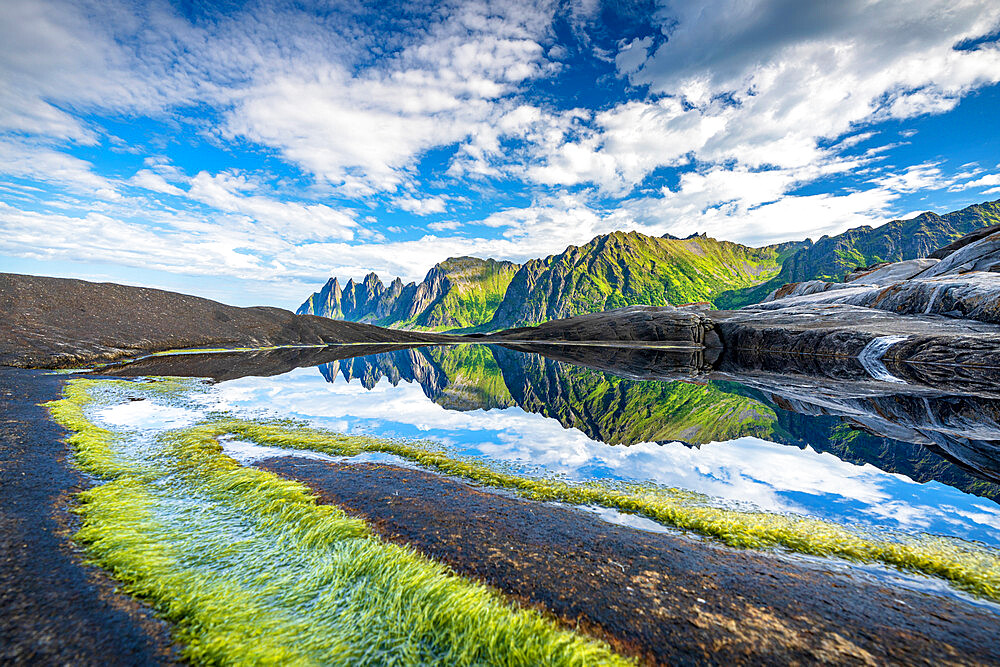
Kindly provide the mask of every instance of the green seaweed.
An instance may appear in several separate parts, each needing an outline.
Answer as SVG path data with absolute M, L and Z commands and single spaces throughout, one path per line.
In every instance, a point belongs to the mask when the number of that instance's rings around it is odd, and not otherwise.
M 518 608 L 492 590 L 462 578 L 408 548 L 384 542 L 336 506 L 318 504 L 306 486 L 241 466 L 222 454 L 219 424 L 202 425 L 160 433 L 153 447 L 135 449 L 137 434 L 103 429 L 86 417 L 95 393 L 176 391 L 182 383 L 75 380 L 67 382 L 62 399 L 48 404 L 53 418 L 69 430 L 78 466 L 106 482 L 80 495 L 83 526 L 77 536 L 95 560 L 174 623 L 187 660 L 212 664 L 541 664 L 560 665 L 627 664 L 603 643 L 561 628 L 537 611 Z
M 445 474 L 472 480 L 484 485 L 512 490 L 529 499 L 584 505 L 598 505 L 647 517 L 664 524 L 702 534 L 738 548 L 763 548 L 780 547 L 803 554 L 842 558 L 855 561 L 880 563 L 904 570 L 940 577 L 964 590 L 1000 601 L 1000 558 L 995 552 L 958 539 L 930 536 L 876 535 L 819 519 L 713 506 L 700 494 L 654 486 L 622 483 L 613 486 L 596 482 L 575 484 L 556 479 L 538 479 L 506 473 L 475 460 L 457 459 L 426 444 L 343 435 L 321 430 L 223 418 L 208 425 L 217 436 L 232 435 L 258 444 L 352 456 L 368 451 L 392 454 Z

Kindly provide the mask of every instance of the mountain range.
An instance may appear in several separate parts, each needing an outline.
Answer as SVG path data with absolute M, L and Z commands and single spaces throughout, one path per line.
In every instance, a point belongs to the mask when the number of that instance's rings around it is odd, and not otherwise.
M 787 283 L 815 279 L 838 281 L 855 268 L 928 256 L 932 251 L 978 228 L 1000 224 L 1000 199 L 941 215 L 927 212 L 907 220 L 894 220 L 878 227 L 863 226 L 813 242 L 809 239 L 755 248 L 698 234 L 685 238 L 648 236 L 637 232 L 615 232 L 595 237 L 589 243 L 522 264 L 474 257 L 450 258 L 432 267 L 422 282 L 405 284 L 397 277 L 387 287 L 375 273 L 369 273 L 361 283 L 350 280 L 342 287 L 334 277 L 301 305 L 296 312 L 405 329 L 485 331 L 536 324 L 544 321 L 635 304 L 666 305 L 706 302 L 717 308 L 736 308 L 763 300 L 769 293 Z

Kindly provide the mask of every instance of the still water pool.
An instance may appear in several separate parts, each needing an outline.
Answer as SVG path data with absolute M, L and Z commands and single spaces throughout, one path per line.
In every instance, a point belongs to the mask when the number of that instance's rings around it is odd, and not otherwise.
M 650 482 L 707 494 L 715 504 L 811 516 L 850 525 L 910 533 L 932 533 L 1000 545 L 1000 487 L 945 459 L 914 436 L 911 443 L 899 437 L 923 432 L 909 424 L 893 423 L 883 410 L 876 421 L 890 424 L 880 433 L 856 415 L 850 419 L 807 409 L 773 394 L 733 382 L 666 382 L 629 379 L 531 354 L 485 345 L 415 348 L 341 360 L 269 377 L 247 377 L 221 382 L 192 397 L 194 412 L 188 417 L 160 414 L 149 419 L 188 419 L 212 411 L 227 411 L 236 416 L 291 418 L 346 433 L 432 441 L 457 454 L 533 476 L 557 476 L 571 481 L 608 480 Z M 991 424 L 965 424 L 975 437 L 982 437 Z M 947 429 L 948 437 L 962 439 L 957 427 Z M 141 419 L 136 405 L 131 418 Z

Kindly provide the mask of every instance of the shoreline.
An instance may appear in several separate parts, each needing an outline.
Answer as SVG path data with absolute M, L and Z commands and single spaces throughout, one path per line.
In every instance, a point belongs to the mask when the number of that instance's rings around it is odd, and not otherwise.
M 93 481 L 69 462 L 71 453 L 64 439 L 67 433 L 51 419 L 40 403 L 58 398 L 66 378 L 43 371 L 0 367 L 0 392 L 4 425 L 0 432 L 0 467 L 5 481 L 0 486 L 0 622 L 0 663 L 25 663 L 96 665 L 175 664 L 178 660 L 177 646 L 172 642 L 170 625 L 154 615 L 151 607 L 122 591 L 122 585 L 101 569 L 85 562 L 86 556 L 71 538 L 81 522 L 72 511 L 77 493 L 93 486 Z

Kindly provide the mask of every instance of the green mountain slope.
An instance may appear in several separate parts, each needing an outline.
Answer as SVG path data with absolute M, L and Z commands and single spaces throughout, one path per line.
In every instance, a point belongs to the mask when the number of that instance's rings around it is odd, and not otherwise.
M 704 236 L 695 236 L 684 239 L 652 237 L 635 232 L 616 232 L 596 238 L 584 246 L 571 246 L 563 253 L 525 263 L 514 277 L 489 326 L 494 329 L 533 324 L 553 319 L 636 304 L 673 305 L 704 301 L 712 302 L 720 293 L 738 287 L 750 287 L 769 280 L 779 272 L 782 260 L 789 250 L 797 249 L 798 244 L 753 248 Z
M 510 262 L 499 262 L 491 259 L 485 260 L 469 257 L 449 258 L 436 266 L 444 273 L 447 284 L 439 296 L 414 322 L 417 326 L 435 329 L 445 329 L 471 327 L 491 320 L 519 266 Z
M 785 260 L 779 273 L 765 283 L 748 288 L 734 285 L 729 292 L 720 295 L 715 302 L 718 308 L 736 308 L 761 301 L 772 291 L 788 283 L 815 279 L 833 281 L 840 281 L 853 269 L 883 262 L 892 262 L 925 257 L 935 250 L 976 229 L 1000 223 L 1000 200 L 975 205 L 943 215 L 927 212 L 908 220 L 894 220 L 878 227 L 862 226 L 831 237 L 825 236 L 815 243 L 799 249 Z

